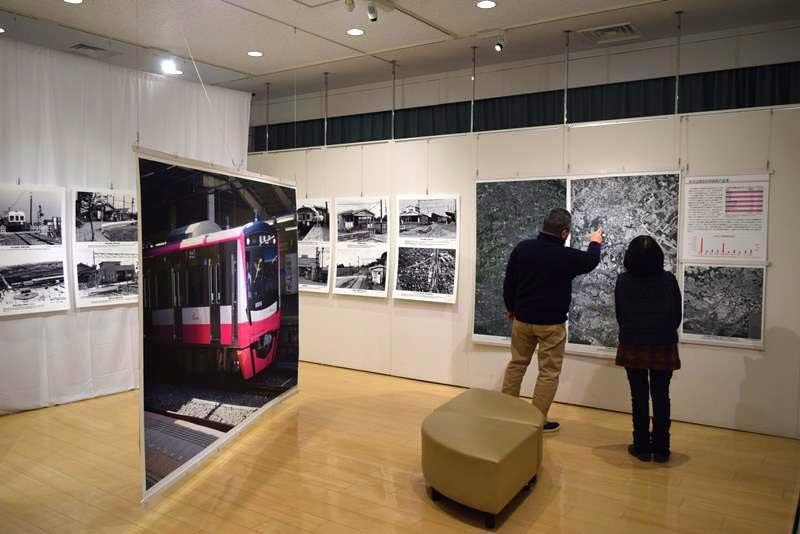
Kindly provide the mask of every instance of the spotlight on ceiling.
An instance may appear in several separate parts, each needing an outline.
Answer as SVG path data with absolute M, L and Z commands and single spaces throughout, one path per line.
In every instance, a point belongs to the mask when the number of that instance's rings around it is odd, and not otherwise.
M 250 50 L 252 51 L 248 51 L 247 54 L 248 56 L 256 58 L 261 57 L 264 55 L 263 52 L 255 50 Z
M 82 0 L 64 0 L 65 3 L 73 4 L 78 5 L 76 4 L 80 4 L 84 1 Z
M 354 11 L 355 7 L 355 0 L 345 0 L 345 5 L 348 12 L 350 12 Z
M 501 34 L 499 35 L 498 35 L 494 44 L 494 50 L 498 53 L 502 52 L 506 44 L 505 34 Z
M 5 33 L 5 29 L 1 27 L 0 28 L 0 34 Z
M 496 2 L 492 0 L 481 0 L 477 2 L 476 6 L 481 9 L 490 9 L 496 7 Z
M 365 31 L 359 28 L 354 28 L 347 30 L 347 34 L 351 36 L 360 36 L 364 35 Z
M 377 8 L 374 1 L 370 1 L 367 8 L 367 12 L 370 22 L 376 22 L 378 19 L 378 13 Z
M 169 75 L 180 75 L 184 73 L 177 69 L 176 62 L 171 59 L 165 59 L 161 61 L 161 69 L 164 74 Z

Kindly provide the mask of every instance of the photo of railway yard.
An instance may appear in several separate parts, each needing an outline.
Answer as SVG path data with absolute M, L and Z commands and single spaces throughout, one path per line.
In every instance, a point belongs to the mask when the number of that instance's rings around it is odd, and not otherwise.
M 129 247 L 129 251 L 113 250 L 99 250 L 95 247 L 76 247 L 74 254 L 74 259 L 76 266 L 78 287 L 77 296 L 78 301 L 100 301 L 107 300 L 112 301 L 127 300 L 136 301 L 138 297 L 138 253 L 135 248 Z
M 299 324 L 299 305 L 297 291 L 289 291 L 286 280 L 297 279 L 297 273 L 286 273 L 294 264 L 286 256 L 297 254 L 297 237 L 294 189 L 236 177 L 140 159 L 142 230 L 144 425 L 146 487 L 150 489 L 186 463 L 215 447 L 230 431 L 248 422 L 267 404 L 297 385 Z M 108 268 L 110 276 L 126 277 L 130 265 L 123 261 Z
M 679 180 L 676 174 L 658 175 L 614 176 L 571 180 L 572 225 L 570 247 L 585 250 L 591 233 L 601 226 L 605 236 L 600 263 L 592 272 L 576 278 L 573 283 L 573 293 L 569 317 L 568 342 L 599 347 L 616 347 L 618 342 L 618 327 L 614 309 L 614 290 L 618 274 L 623 271 L 623 259 L 629 243 L 638 235 L 651 235 L 664 251 L 664 268 L 675 273 L 677 261 L 678 227 L 678 200 Z
M 337 264 L 335 284 L 335 288 L 359 291 L 377 291 L 384 292 L 386 288 L 386 275 L 387 253 L 384 247 L 365 247 L 363 248 L 341 248 L 337 250 Z
M 480 182 L 476 184 L 477 229 L 476 252 L 476 287 L 474 315 L 474 333 L 488 336 L 511 337 L 511 322 L 507 320 L 503 294 L 503 283 L 507 262 L 512 251 L 519 242 L 536 237 L 543 221 L 552 208 L 566 208 L 566 180 L 553 179 L 495 182 Z
M 0 315 L 29 311 L 46 311 L 50 309 L 62 309 L 68 302 L 64 279 L 64 265 L 62 261 L 45 261 L 41 262 L 13 264 L 0 266 Z
M 62 242 L 62 221 L 64 202 L 64 190 L 59 188 L 38 188 L 6 185 L 0 187 L 0 247 L 33 247 L 60 246 Z
M 341 242 L 356 242 L 360 244 L 377 243 L 384 244 L 388 242 L 388 206 L 385 198 L 364 198 L 362 199 L 337 199 L 336 204 L 337 232 L 337 240 Z
M 398 201 L 399 212 L 397 217 L 399 226 L 399 239 L 422 239 L 453 240 L 457 239 L 457 200 L 453 198 L 434 199 L 429 197 L 419 199 L 402 199 Z
M 106 192 L 86 191 L 77 191 L 75 201 L 75 237 L 77 242 L 134 242 L 138 240 L 137 229 L 137 220 L 138 216 L 136 201 L 133 193 L 113 191 Z
M 301 243 L 322 243 L 330 241 L 330 203 L 326 200 L 302 199 L 298 201 L 297 215 L 298 233 L 298 238 Z
M 328 288 L 329 265 L 331 257 L 331 250 L 330 246 L 303 245 L 302 243 L 299 247 L 299 257 L 298 264 L 299 284 L 302 286 L 313 286 L 323 288 Z
M 399 247 L 398 260 L 397 290 L 424 293 L 453 294 L 454 290 L 456 258 L 456 250 L 449 249 Z
M 760 268 L 704 266 L 686 266 L 684 270 L 684 310 L 683 333 L 693 335 L 756 340 L 762 339 L 763 290 L 764 284 L 764 270 Z

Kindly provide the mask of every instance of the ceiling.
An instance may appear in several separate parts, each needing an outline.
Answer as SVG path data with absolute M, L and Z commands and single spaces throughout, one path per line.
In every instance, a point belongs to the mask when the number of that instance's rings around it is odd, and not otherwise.
M 471 46 L 477 46 L 478 64 L 485 65 L 553 55 L 563 51 L 564 32 L 629 21 L 642 35 L 643 41 L 675 36 L 675 11 L 683 9 L 684 33 L 693 34 L 800 19 L 800 1 L 791 0 L 498 0 L 495 9 L 479 10 L 473 0 L 378 0 L 378 22 L 367 21 L 367 0 L 355 0 L 355 9 L 349 13 L 343 0 L 86 0 L 78 6 L 59 0 L 0 0 L 0 27 L 7 29 L 1 38 L 11 38 L 64 51 L 80 42 L 103 50 L 91 52 L 98 59 L 117 65 L 157 72 L 162 58 L 175 57 L 185 79 L 198 80 L 198 73 L 206 83 L 262 94 L 268 81 L 273 97 L 321 90 L 324 72 L 328 72 L 330 89 L 390 80 L 393 60 L 397 62 L 399 76 L 408 77 L 471 67 Z M 579 34 L 572 37 L 571 49 L 578 51 L 598 46 Z M 501 54 L 493 52 L 492 45 L 501 31 L 505 31 L 507 45 Z M 345 30 L 356 27 L 366 30 L 365 36 L 349 37 Z M 264 51 L 261 58 L 248 57 L 248 50 Z

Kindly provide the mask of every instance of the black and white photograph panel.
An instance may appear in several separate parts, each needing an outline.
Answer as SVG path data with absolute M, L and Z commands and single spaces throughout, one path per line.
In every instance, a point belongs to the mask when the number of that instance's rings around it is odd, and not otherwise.
M 77 282 L 76 303 L 77 307 L 107 304 L 115 304 L 127 302 L 137 302 L 138 298 L 139 261 L 137 248 L 134 244 L 123 247 L 74 247 L 73 256 L 76 267 L 76 278 Z
M 388 243 L 389 214 L 387 199 L 382 197 L 365 198 L 344 198 L 336 199 L 337 235 L 337 241 L 341 243 L 365 244 L 376 243 Z
M 330 200 L 326 199 L 300 199 L 298 202 L 297 214 L 298 236 L 300 243 L 324 243 L 330 241 L 330 211 L 332 204 Z
M 56 187 L 33 187 L 6 185 L 0 185 L 0 247 L 11 247 L 20 248 L 58 246 L 62 246 L 62 226 L 64 214 L 65 189 Z
M 397 220 L 400 239 L 429 240 L 446 240 L 455 241 L 457 237 L 457 207 L 458 201 L 456 197 L 444 198 L 425 197 L 413 199 L 409 198 L 399 198 Z
M 571 179 L 571 203 L 572 223 L 570 246 L 583 250 L 587 248 L 589 236 L 599 227 L 603 227 L 604 239 L 600 264 L 590 273 L 576 278 L 573 283 L 572 301 L 569 314 L 568 343 L 599 348 L 615 348 L 618 343 L 618 330 L 614 306 L 614 290 L 617 276 L 623 269 L 624 255 L 631 240 L 640 235 L 651 235 L 664 251 L 665 269 L 675 273 L 677 260 L 679 179 L 677 174 L 655 174 L 651 175 L 614 176 Z
M 65 261 L 60 255 L 49 253 L 37 253 L 40 251 L 18 251 L 14 254 L 0 254 L 0 316 L 4 316 L 62 310 L 69 309 L 69 299 L 65 283 Z
M 146 487 L 150 488 L 222 438 L 234 427 L 249 421 L 260 409 L 297 385 L 299 314 L 298 294 L 286 280 L 297 280 L 296 262 L 297 244 L 295 189 L 291 187 L 169 163 L 139 159 L 140 174 L 142 242 L 143 378 Z
M 473 333 L 477 335 L 504 338 L 511 337 L 511 323 L 507 320 L 503 294 L 503 283 L 507 262 L 512 251 L 519 242 L 536 237 L 547 214 L 554 208 L 566 208 L 566 180 L 561 179 L 478 182 L 476 186 L 476 206 L 477 210 L 476 231 L 476 289 Z
M 456 275 L 456 249 L 402 247 L 398 248 L 398 270 L 396 290 L 403 292 L 411 292 L 419 294 L 432 294 L 453 295 L 455 291 Z
M 298 248 L 299 252 L 298 265 L 299 286 L 300 290 L 307 291 L 327 292 L 329 284 L 329 271 L 331 256 L 331 247 L 328 245 L 310 245 L 300 244 Z
M 683 330 L 684 338 L 714 338 L 733 341 L 746 339 L 749 343 L 762 341 L 764 278 L 764 269 L 760 267 L 732 267 L 697 265 L 684 267 L 684 311 Z
M 377 292 L 382 296 L 386 295 L 387 259 L 388 254 L 385 247 L 366 247 L 364 248 L 338 248 L 336 252 L 336 272 L 335 287 L 338 293 L 350 293 Z
M 104 190 L 81 190 L 75 192 L 75 242 L 136 242 L 138 238 L 137 231 L 138 208 L 134 193 L 130 191 Z

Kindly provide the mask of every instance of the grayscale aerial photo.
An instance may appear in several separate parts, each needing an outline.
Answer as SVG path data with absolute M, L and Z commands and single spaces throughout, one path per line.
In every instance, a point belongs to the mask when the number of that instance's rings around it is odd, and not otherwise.
M 602 226 L 605 238 L 600 265 L 589 274 L 577 277 L 573 283 L 573 295 L 569 318 L 569 343 L 615 348 L 618 342 L 618 331 L 614 307 L 614 290 L 618 273 L 622 271 L 625 252 L 632 239 L 643 234 L 652 236 L 664 250 L 665 269 L 675 272 L 677 260 L 678 212 L 679 179 L 676 174 L 603 177 L 573 180 L 571 184 L 572 225 L 570 246 L 585 250 L 590 235 L 598 226 Z
M 684 312 L 683 333 L 688 334 L 758 340 L 762 338 L 761 327 L 762 323 L 764 270 L 760 268 L 696 266 L 686 266 L 684 278 Z
M 453 294 L 455 280 L 456 250 L 449 249 L 400 247 L 398 253 L 398 270 L 397 291 L 409 291 L 425 293 Z
M 537 237 L 544 219 L 552 208 L 566 208 L 566 181 L 562 179 L 545 180 L 507 181 L 503 182 L 480 182 L 476 184 L 476 206 L 477 210 L 476 231 L 476 288 L 474 333 L 479 335 L 511 337 L 511 324 L 507 319 L 502 294 L 503 283 L 507 261 L 513 249 L 521 240 Z

